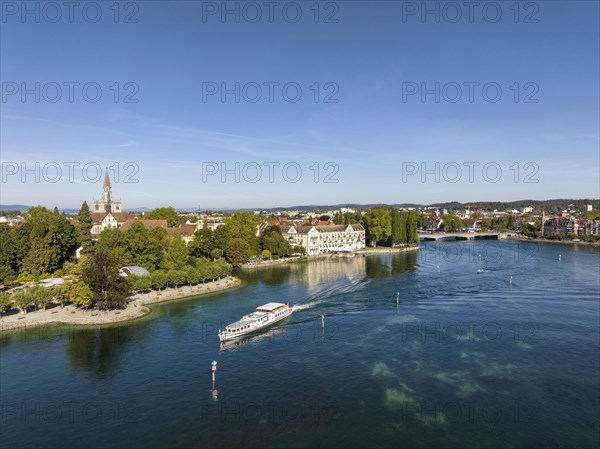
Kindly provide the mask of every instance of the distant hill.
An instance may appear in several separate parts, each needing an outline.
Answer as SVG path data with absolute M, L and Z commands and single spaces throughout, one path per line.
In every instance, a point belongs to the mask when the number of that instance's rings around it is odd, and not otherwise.
M 20 205 L 1 205 L 0 203 L 0 210 L 5 211 L 12 211 L 17 210 L 21 212 L 24 212 L 30 208 L 32 206 Z
M 343 208 L 362 209 L 395 207 L 404 208 L 414 208 L 433 207 L 452 210 L 464 209 L 469 206 L 473 209 L 480 208 L 486 210 L 496 210 L 500 211 L 516 209 L 520 210 L 531 205 L 535 209 L 544 209 L 547 213 L 552 213 L 567 209 L 572 204 L 577 210 L 583 210 L 587 204 L 591 204 L 594 210 L 600 210 L 600 199 L 565 199 L 531 200 L 526 199 L 507 202 L 474 201 L 470 202 L 443 202 L 430 204 L 408 203 L 397 203 L 393 204 L 377 203 L 362 204 L 354 203 L 346 203 L 330 205 L 324 205 L 312 204 L 266 208 L 257 207 L 251 208 L 210 208 L 214 211 L 226 212 L 259 210 L 269 212 L 275 212 L 285 210 L 296 210 L 322 212 Z M 22 213 L 33 206 L 21 205 L 0 205 L 0 211 L 18 211 Z M 142 213 L 152 212 L 153 208 L 144 207 L 127 208 L 123 211 Z M 198 212 L 198 207 L 174 208 L 179 212 Z M 69 214 L 77 214 L 80 209 L 68 208 L 59 211 Z

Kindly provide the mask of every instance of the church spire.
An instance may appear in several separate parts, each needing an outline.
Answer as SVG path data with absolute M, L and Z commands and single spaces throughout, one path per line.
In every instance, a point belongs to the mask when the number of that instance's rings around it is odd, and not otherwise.
M 107 167 L 105 171 L 105 174 L 103 187 L 106 188 L 111 189 L 111 185 L 109 176 L 108 167 Z
M 102 201 L 105 205 L 105 210 L 110 213 L 111 210 L 112 196 L 112 189 L 109 176 L 108 168 L 106 168 L 103 189 Z

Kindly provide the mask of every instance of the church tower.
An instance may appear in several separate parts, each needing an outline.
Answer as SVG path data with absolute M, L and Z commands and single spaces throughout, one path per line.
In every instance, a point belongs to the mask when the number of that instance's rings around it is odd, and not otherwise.
M 102 195 L 101 200 L 94 200 L 94 207 L 93 212 L 106 213 L 118 213 L 122 212 L 122 206 L 121 201 L 113 201 L 112 188 L 109 176 L 108 167 L 105 172 Z

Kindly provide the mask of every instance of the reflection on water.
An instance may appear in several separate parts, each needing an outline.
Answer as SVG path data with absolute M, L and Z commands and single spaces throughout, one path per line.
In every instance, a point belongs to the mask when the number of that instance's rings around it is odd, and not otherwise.
M 247 345 L 254 345 L 262 343 L 271 343 L 278 339 L 283 338 L 287 336 L 286 324 L 290 321 L 291 316 L 274 325 L 274 327 L 260 331 L 254 334 L 245 336 L 232 340 L 221 342 L 219 349 L 221 351 L 234 350 Z
M 133 346 L 134 341 L 139 342 L 144 333 L 140 329 L 130 326 L 120 326 L 110 328 L 71 330 L 69 333 L 66 354 L 73 368 L 81 373 L 99 377 L 104 377 L 117 371 L 125 353 Z

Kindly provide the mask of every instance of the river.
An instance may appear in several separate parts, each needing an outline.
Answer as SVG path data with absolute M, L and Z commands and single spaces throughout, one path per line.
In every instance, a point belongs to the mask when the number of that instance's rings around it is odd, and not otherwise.
M 599 343 L 600 251 L 596 248 L 511 241 L 422 243 L 420 251 L 294 263 L 238 273 L 245 286 L 232 291 L 156 306 L 150 319 L 108 328 L 92 329 L 53 327 L 25 329 L 0 336 L 1 447 L 10 448 L 30 447 L 149 448 L 293 448 L 316 447 L 339 448 L 496 448 L 597 447 L 600 417 L 600 356 Z M 270 331 L 227 347 L 220 347 L 216 331 L 260 305 L 271 301 L 288 302 L 296 309 L 292 317 Z M 215 389 L 211 383 L 211 360 L 217 361 Z

